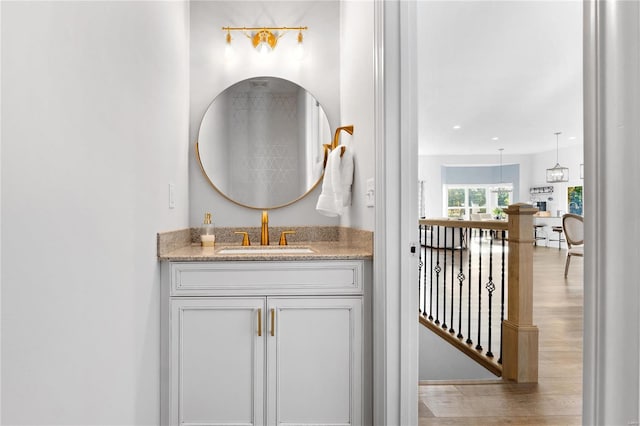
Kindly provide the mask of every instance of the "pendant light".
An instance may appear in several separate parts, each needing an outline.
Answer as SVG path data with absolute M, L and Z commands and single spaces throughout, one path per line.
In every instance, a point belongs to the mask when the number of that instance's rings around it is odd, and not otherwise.
M 505 148 L 501 148 L 499 149 L 500 153 L 500 183 L 497 187 L 493 187 L 491 188 L 491 192 L 496 193 L 501 193 L 512 192 L 512 187 L 504 185 L 503 181 L 502 170 L 503 169 L 502 162 L 502 153 L 504 149 Z
M 549 183 L 567 182 L 569 179 L 569 169 L 560 165 L 558 159 L 558 138 L 561 132 L 556 132 L 556 164 L 553 168 L 546 169 L 546 181 Z

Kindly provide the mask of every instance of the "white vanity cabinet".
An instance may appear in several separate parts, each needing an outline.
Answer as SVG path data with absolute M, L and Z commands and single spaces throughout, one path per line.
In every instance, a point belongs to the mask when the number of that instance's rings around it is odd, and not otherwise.
M 216 262 L 163 262 L 163 334 L 162 425 L 358 425 L 371 423 L 371 375 L 369 315 L 370 262 L 361 260 L 331 261 L 256 262 L 248 261 Z

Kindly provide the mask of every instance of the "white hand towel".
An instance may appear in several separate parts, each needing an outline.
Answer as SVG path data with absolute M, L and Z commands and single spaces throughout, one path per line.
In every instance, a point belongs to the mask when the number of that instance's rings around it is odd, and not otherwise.
M 326 216 L 333 217 L 338 216 L 338 212 L 335 200 L 337 199 L 334 191 L 332 174 L 335 172 L 339 172 L 339 163 L 340 161 L 339 150 L 334 150 L 329 153 L 325 169 L 321 193 L 316 206 L 316 210 L 320 213 Z
M 332 164 L 335 168 L 332 172 L 332 184 L 335 197 L 336 210 L 339 215 L 343 214 L 344 208 L 351 205 L 351 188 L 353 180 L 354 166 L 353 155 L 350 149 L 346 146 L 340 145 L 335 150 L 338 154 L 338 160 Z M 344 153 L 341 152 L 344 147 Z

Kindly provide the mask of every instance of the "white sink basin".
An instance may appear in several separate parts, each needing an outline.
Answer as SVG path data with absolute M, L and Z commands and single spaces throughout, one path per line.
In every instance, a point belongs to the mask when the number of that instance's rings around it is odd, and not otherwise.
M 219 250 L 217 254 L 302 254 L 315 253 L 312 249 L 307 247 L 291 246 L 241 246 L 239 247 L 225 247 Z

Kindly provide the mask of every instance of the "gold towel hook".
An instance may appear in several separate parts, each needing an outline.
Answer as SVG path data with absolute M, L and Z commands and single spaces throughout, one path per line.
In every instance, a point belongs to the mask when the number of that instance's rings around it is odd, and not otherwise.
M 339 145 L 339 140 L 340 132 L 344 131 L 352 135 L 354 131 L 354 125 L 348 125 L 346 126 L 342 126 L 337 128 L 334 134 L 333 140 L 331 144 L 323 144 L 324 150 L 324 157 L 323 168 L 326 168 L 327 158 L 328 160 L 328 154 L 329 150 L 333 150 L 337 148 L 340 144 Z M 340 158 L 344 155 L 346 147 L 341 147 L 341 151 Z
M 335 132 L 334 137 L 332 144 L 332 150 L 337 148 L 339 145 L 339 139 L 340 131 L 344 130 L 345 131 L 351 135 L 352 135 L 354 130 L 354 126 L 352 125 L 348 125 L 346 126 L 338 127 Z M 345 148 L 343 146 L 341 153 L 341 158 L 344 154 Z

